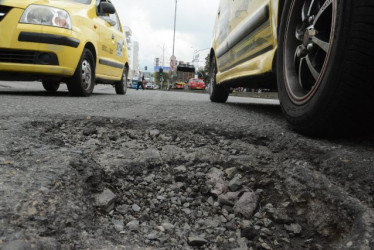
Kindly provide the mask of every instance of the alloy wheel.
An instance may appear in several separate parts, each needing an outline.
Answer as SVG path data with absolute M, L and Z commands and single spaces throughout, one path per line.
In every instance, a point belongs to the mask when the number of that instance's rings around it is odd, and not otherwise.
M 325 72 L 334 39 L 335 24 L 336 16 L 336 0 L 303 0 L 305 1 L 294 0 L 291 5 L 290 13 L 287 21 L 284 45 L 284 72 L 287 92 L 291 100 L 297 104 L 302 104 L 310 100 L 320 85 L 322 79 Z

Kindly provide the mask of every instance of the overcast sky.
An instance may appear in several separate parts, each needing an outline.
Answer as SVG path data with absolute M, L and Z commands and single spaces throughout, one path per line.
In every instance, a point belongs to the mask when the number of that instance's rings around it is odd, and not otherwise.
M 139 57 L 140 65 L 143 70 L 145 65 L 152 69 L 154 65 L 154 57 L 160 57 L 162 61 L 162 48 L 165 44 L 165 66 L 169 66 L 170 58 L 172 54 L 174 20 L 175 0 L 112 0 L 119 14 L 123 26 L 128 26 L 132 29 L 133 35 L 133 41 L 138 41 L 140 45 Z M 211 47 L 212 34 L 219 0 L 178 0 L 175 51 L 175 55 L 178 60 L 191 62 L 192 60 L 194 51 Z M 203 61 L 209 50 L 203 50 L 200 55 L 201 66 L 204 65 Z

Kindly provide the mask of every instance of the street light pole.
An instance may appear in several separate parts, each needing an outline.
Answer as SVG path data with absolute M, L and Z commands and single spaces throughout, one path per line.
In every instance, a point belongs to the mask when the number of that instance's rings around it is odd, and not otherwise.
M 176 27 L 176 23 L 177 7 L 177 1 L 179 0 L 175 0 L 175 9 L 174 24 L 174 28 L 173 43 L 173 49 L 172 54 L 174 57 L 175 42 L 175 37 Z

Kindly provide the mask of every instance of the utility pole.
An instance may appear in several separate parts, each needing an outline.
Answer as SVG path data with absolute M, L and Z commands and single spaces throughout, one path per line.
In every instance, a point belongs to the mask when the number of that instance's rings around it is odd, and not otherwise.
M 176 24 L 177 8 L 177 1 L 179 0 L 175 0 L 175 9 L 174 24 L 174 28 L 173 43 L 173 49 L 172 54 L 174 57 L 175 53 L 174 55 L 175 47 L 175 40 Z

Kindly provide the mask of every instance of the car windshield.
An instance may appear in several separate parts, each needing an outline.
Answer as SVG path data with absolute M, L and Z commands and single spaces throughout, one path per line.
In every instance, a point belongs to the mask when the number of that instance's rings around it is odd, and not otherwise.
M 53 0 L 56 1 L 61 1 L 72 2 L 84 4 L 89 4 L 93 1 L 91 0 Z

